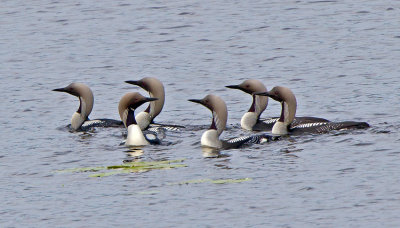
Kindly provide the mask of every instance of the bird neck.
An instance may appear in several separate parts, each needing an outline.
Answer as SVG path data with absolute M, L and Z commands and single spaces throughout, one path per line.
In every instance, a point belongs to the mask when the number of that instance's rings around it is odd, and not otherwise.
M 161 112 L 164 105 L 165 97 L 165 93 L 163 88 L 162 90 L 158 90 L 150 92 L 149 93 L 150 97 L 154 98 L 158 98 L 158 100 L 151 102 L 150 103 L 146 110 L 143 112 L 145 112 L 149 113 L 151 120 L 150 122 Z
M 92 96 L 88 96 L 84 97 L 80 96 L 79 99 L 80 103 L 79 107 L 77 111 L 78 114 L 79 112 L 81 116 L 86 120 L 86 119 L 90 114 L 93 108 L 94 99 L 92 94 Z
M 71 125 L 72 129 L 77 130 L 78 130 L 87 119 L 87 116 L 82 115 L 82 113 L 75 112 L 72 116 L 71 121 Z
M 252 95 L 253 99 L 252 104 L 249 109 L 248 112 L 252 112 L 256 113 L 258 118 L 261 114 L 266 108 L 268 104 L 268 98 L 269 97 L 265 96 Z
M 216 131 L 218 134 L 218 136 L 222 133 L 226 126 L 227 114 L 226 112 L 225 115 L 223 115 L 220 113 L 215 112 L 217 111 L 213 111 L 212 114 L 213 115 L 212 119 L 212 123 L 209 129 L 212 130 L 216 130 Z
M 282 122 L 288 125 L 292 123 L 295 117 L 296 110 L 296 106 L 293 106 L 293 105 L 286 102 L 281 102 L 281 114 L 279 120 L 278 118 L 278 122 Z
M 139 113 L 135 116 L 135 119 L 137 123 L 141 129 L 142 130 L 146 129 L 148 127 L 152 120 L 151 115 L 147 112 L 144 111 Z
M 296 110 L 296 104 L 287 104 L 289 103 L 283 101 L 282 103 L 281 101 L 281 106 L 282 106 L 280 118 L 278 120 L 274 125 L 272 129 L 272 133 L 281 135 L 288 134 L 288 130 L 290 125 L 293 121 L 295 116 Z

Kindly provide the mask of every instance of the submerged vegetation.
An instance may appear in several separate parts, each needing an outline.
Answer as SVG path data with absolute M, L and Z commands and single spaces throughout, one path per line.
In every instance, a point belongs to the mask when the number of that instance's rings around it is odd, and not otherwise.
M 104 177 L 124 173 L 131 173 L 144 172 L 156 169 L 170 169 L 174 168 L 187 167 L 187 165 L 183 164 L 174 164 L 176 163 L 180 163 L 184 161 L 184 159 L 176 159 L 178 160 L 155 161 L 148 162 L 140 161 L 130 162 L 124 163 L 120 165 L 116 165 L 96 167 L 73 168 L 69 169 L 62 170 L 56 171 L 61 173 L 72 172 L 98 172 L 104 170 L 113 170 L 109 172 L 94 173 L 96 174 L 89 175 L 89 177 Z
M 73 173 L 90 172 L 94 172 L 88 176 L 91 177 L 105 177 L 118 174 L 129 173 L 135 173 L 144 172 L 157 169 L 171 169 L 176 168 L 187 167 L 187 165 L 182 163 L 185 159 L 175 159 L 177 160 L 154 161 L 149 162 L 141 161 L 128 162 L 118 165 L 103 166 L 95 167 L 91 167 L 73 168 L 55 171 L 61 173 Z M 175 185 L 188 185 L 205 183 L 214 184 L 225 184 L 240 183 L 252 180 L 251 178 L 229 179 L 210 179 L 207 178 L 203 179 L 197 179 L 178 182 L 165 184 L 170 186 Z M 149 191 L 141 191 L 136 194 L 147 195 L 156 194 L 160 192 L 159 190 L 153 190 Z

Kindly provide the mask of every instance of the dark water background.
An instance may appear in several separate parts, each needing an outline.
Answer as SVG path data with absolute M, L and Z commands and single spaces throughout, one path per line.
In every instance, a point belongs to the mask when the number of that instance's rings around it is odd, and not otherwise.
M 400 1 L 199 1 L 195 3 L 188 1 L 8 1 L 0 0 L 0 70 L 1 112 L 0 195 L 0 227 L 177 227 L 374 227 L 400 227 L 400 137 L 399 133 L 400 67 Z M 250 134 L 239 128 L 240 118 L 250 105 L 251 97 L 239 91 L 226 89 L 224 85 L 237 84 L 248 78 L 260 79 L 269 89 L 277 85 L 289 86 L 297 95 L 299 116 L 313 115 L 337 121 L 346 120 L 368 121 L 372 127 L 367 130 L 295 137 L 277 142 L 242 149 L 223 151 L 220 158 L 206 158 L 199 143 L 203 129 L 167 134 L 166 142 L 172 145 L 147 146 L 137 158 L 143 161 L 185 159 L 186 168 L 116 175 L 100 178 L 89 177 L 90 173 L 56 173 L 59 169 L 115 165 L 133 157 L 121 143 L 124 129 L 99 129 L 88 134 L 68 132 L 65 128 L 78 105 L 77 98 L 50 91 L 73 82 L 83 82 L 94 91 L 95 103 L 91 118 L 118 118 L 117 105 L 122 94 L 133 91 L 146 92 L 122 82 L 126 80 L 136 80 L 146 76 L 157 77 L 165 84 L 167 98 L 163 112 L 157 118 L 158 122 L 202 127 L 210 124 L 211 114 L 204 107 L 185 101 L 190 98 L 201 98 L 210 93 L 221 96 L 227 103 L 229 112 L 228 129 L 221 138 Z M 207 178 L 214 180 L 252 178 L 245 182 L 221 184 L 205 183 L 177 185 L 169 184 Z M 271 100 L 263 117 L 279 115 L 280 105 Z

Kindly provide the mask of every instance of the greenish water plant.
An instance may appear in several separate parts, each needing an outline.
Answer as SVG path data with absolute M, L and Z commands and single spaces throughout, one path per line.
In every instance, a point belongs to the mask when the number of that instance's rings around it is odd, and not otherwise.
M 174 164 L 176 163 L 180 163 L 184 161 L 184 159 L 175 159 L 177 160 L 154 161 L 147 162 L 145 161 L 141 161 L 129 162 L 118 165 L 105 166 L 95 167 L 71 168 L 71 169 L 58 170 L 57 172 L 63 173 L 72 172 L 76 173 L 77 172 L 98 172 L 104 170 L 113 170 L 109 172 L 94 173 L 96 174 L 89 175 L 89 177 L 105 177 L 117 174 L 126 173 L 131 173 L 144 172 L 157 169 L 170 169 L 184 167 L 188 166 L 184 164 Z

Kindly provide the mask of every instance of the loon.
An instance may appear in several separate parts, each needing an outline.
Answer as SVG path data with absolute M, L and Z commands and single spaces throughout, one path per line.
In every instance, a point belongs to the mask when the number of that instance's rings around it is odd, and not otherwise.
M 226 105 L 224 101 L 219 97 L 215 95 L 210 94 L 201 99 L 189 99 L 188 101 L 201 104 L 211 110 L 213 118 L 212 119 L 212 123 L 209 129 L 202 134 L 201 141 L 201 146 L 222 149 L 226 149 L 237 148 L 249 144 L 257 144 L 267 142 L 278 139 L 279 137 L 263 134 L 235 138 L 225 141 L 219 139 L 219 137 L 225 128 L 226 126 L 228 114 Z
M 76 131 L 81 130 L 85 131 L 93 127 L 121 127 L 123 122 L 119 121 L 110 119 L 103 119 L 89 120 L 88 116 L 91 112 L 93 108 L 94 101 L 94 97 L 92 92 L 90 88 L 84 84 L 80 83 L 72 83 L 66 87 L 62 88 L 53 89 L 52 91 L 65 92 L 70 94 L 79 98 L 80 105 L 77 111 L 72 115 L 71 124 L 71 128 Z
M 145 97 L 137 92 L 132 92 L 124 95 L 120 100 L 118 108 L 120 117 L 124 125 L 127 129 L 128 133 L 125 143 L 126 146 L 142 146 L 152 144 L 158 144 L 160 143 L 158 138 L 152 139 L 149 138 L 144 135 L 134 116 L 134 111 L 141 105 L 147 102 L 150 102 L 158 100 L 158 98 Z
M 297 102 L 295 96 L 292 91 L 288 88 L 280 86 L 275 86 L 272 90 L 268 92 L 264 92 L 256 93 L 256 95 L 267 96 L 281 103 L 282 108 L 281 115 L 279 119 L 274 125 L 272 129 L 272 134 L 283 135 L 289 134 L 314 133 L 326 133 L 332 130 L 353 129 L 361 129 L 368 128 L 369 124 L 365 122 L 346 121 L 342 122 L 323 122 L 307 123 L 292 125 L 295 115 L 297 106 Z
M 266 119 L 260 119 L 261 114 L 266 108 L 268 104 L 268 96 L 259 96 L 254 93 L 267 92 L 267 89 L 261 81 L 254 79 L 248 79 L 237 85 L 229 85 L 225 87 L 233 89 L 238 89 L 253 96 L 253 101 L 247 113 L 244 114 L 241 119 L 241 127 L 246 130 L 261 131 L 270 131 L 275 123 L 278 121 L 279 117 L 270 118 Z M 292 126 L 308 123 L 323 122 L 330 122 L 327 120 L 322 118 L 310 117 L 297 117 L 292 121 Z
M 136 85 L 142 88 L 148 92 L 151 97 L 159 98 L 155 101 L 150 103 L 146 110 L 138 113 L 135 118 L 142 131 L 150 127 L 155 128 L 161 127 L 170 130 L 179 130 L 179 128 L 183 128 L 183 126 L 173 125 L 155 124 L 154 121 L 155 117 L 157 117 L 162 110 L 164 105 L 165 99 L 165 92 L 164 87 L 161 81 L 156 78 L 152 77 L 146 77 L 136 81 L 133 80 L 125 81 L 126 83 Z

